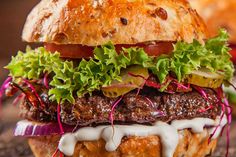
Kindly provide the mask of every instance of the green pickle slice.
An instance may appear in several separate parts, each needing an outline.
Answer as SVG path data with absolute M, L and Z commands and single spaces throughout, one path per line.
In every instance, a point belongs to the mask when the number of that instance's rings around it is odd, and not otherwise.
M 190 74 L 185 76 L 184 82 L 195 85 L 202 87 L 213 88 L 217 88 L 221 86 L 223 82 L 224 78 L 223 76 L 217 73 L 212 72 L 207 69 L 204 68 L 197 71 L 194 71 Z
M 110 84 L 112 85 L 102 87 L 103 94 L 108 97 L 115 98 L 116 98 L 129 92 L 137 88 L 140 88 L 145 82 L 145 78 L 146 80 L 149 76 L 148 69 L 142 67 L 137 65 L 133 65 L 135 66 L 130 66 L 130 67 L 121 71 L 121 74 L 122 82 L 115 80 Z M 140 76 L 137 76 L 138 75 Z

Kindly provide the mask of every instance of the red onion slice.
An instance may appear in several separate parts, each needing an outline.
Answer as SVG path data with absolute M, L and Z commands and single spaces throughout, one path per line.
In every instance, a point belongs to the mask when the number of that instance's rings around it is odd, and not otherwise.
M 39 136 L 58 135 L 60 135 L 60 128 L 57 123 L 37 123 L 26 120 L 22 120 L 17 123 L 14 133 L 14 137 L 15 136 L 32 137 Z M 63 127 L 65 130 L 65 132 L 72 132 L 74 127 L 70 126 L 63 126 Z

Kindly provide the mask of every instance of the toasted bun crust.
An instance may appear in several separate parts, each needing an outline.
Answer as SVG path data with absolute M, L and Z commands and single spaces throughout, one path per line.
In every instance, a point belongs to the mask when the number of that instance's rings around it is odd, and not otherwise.
M 202 42 L 207 36 L 207 32 L 204 23 L 195 10 L 191 9 L 189 3 L 185 0 L 105 0 L 42 0 L 32 11 L 28 17 L 23 32 L 23 40 L 29 42 L 43 42 L 61 44 L 78 44 L 90 46 L 95 46 L 104 44 L 111 40 L 115 44 L 133 44 L 150 41 L 172 41 L 183 40 L 191 43 L 194 38 Z
M 194 7 L 192 8 L 196 8 L 199 13 L 203 18 L 206 22 L 210 32 L 211 36 L 215 36 L 218 32 L 219 27 L 220 28 L 226 28 L 231 36 L 230 42 L 234 44 L 236 44 L 236 0 L 191 0 L 189 1 L 193 4 L 190 4 Z
M 91 142 L 81 142 L 77 144 L 73 157 L 132 157 L 161 157 L 161 144 L 160 139 L 156 136 L 150 136 L 146 137 L 131 137 L 123 139 L 121 144 L 117 150 L 113 152 L 105 152 L 105 144 L 102 140 Z M 190 132 L 191 131 L 187 130 L 180 131 L 180 140 L 174 155 L 174 157 L 179 157 L 183 156 L 188 157 L 203 157 L 211 154 L 214 150 L 217 144 L 217 140 L 213 140 L 209 145 L 208 142 L 208 138 L 209 136 L 206 130 L 200 134 L 194 134 Z M 57 146 L 59 139 L 58 135 L 51 137 L 45 137 L 33 138 L 29 139 L 29 143 L 31 148 L 35 155 L 35 157 L 51 157 L 57 148 Z M 59 153 L 56 155 L 59 157 Z

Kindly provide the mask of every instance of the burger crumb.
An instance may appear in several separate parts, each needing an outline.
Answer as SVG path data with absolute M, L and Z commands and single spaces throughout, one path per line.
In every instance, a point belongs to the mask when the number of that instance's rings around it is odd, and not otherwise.
M 126 18 L 122 17 L 121 16 L 120 20 L 123 25 L 127 25 L 128 24 L 128 20 Z

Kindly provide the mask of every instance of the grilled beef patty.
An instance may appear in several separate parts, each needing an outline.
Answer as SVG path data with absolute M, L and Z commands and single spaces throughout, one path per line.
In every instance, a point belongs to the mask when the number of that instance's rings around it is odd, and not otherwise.
M 215 118 L 221 111 L 216 94 L 213 89 L 204 89 L 208 97 L 208 102 L 195 90 L 184 93 L 177 93 L 171 94 L 158 92 L 156 89 L 145 87 L 138 95 L 135 90 L 125 95 L 120 102 L 115 108 L 113 114 L 111 114 L 113 105 L 118 99 L 109 98 L 105 97 L 101 92 L 95 93 L 91 96 L 88 95 L 82 98 L 77 98 L 75 103 L 73 104 L 66 103 L 61 105 L 61 118 L 63 123 L 70 125 L 86 126 L 102 124 L 111 122 L 111 115 L 116 123 L 128 124 L 132 123 L 149 124 L 158 120 L 166 122 L 178 119 L 189 119 L 197 117 Z M 57 104 L 49 101 L 46 88 L 38 88 L 41 92 L 40 96 L 46 106 L 44 107 L 40 107 L 40 103 L 36 106 L 32 104 L 32 100 L 37 101 L 37 99 L 32 92 L 25 92 L 27 97 L 21 105 L 21 116 L 24 118 L 35 121 L 46 122 L 57 122 Z M 209 108 L 212 104 L 214 108 Z

